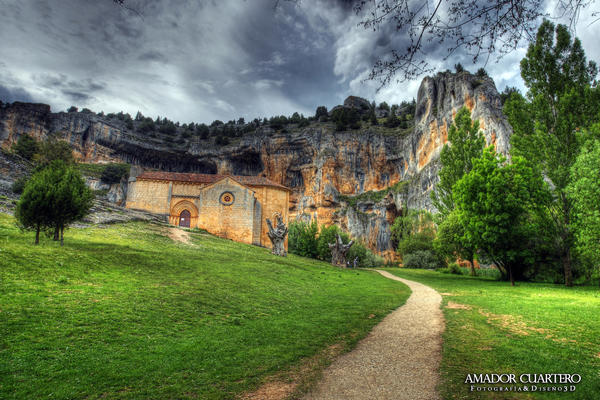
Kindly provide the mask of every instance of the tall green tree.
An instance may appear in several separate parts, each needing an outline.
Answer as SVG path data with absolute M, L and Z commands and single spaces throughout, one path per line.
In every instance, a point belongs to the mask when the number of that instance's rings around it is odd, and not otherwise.
M 540 173 L 521 157 L 513 157 L 513 164 L 507 164 L 505 158 L 496 154 L 492 146 L 486 148 L 481 158 L 473 160 L 472 170 L 458 181 L 453 188 L 453 196 L 458 217 L 464 229 L 464 241 L 478 249 L 486 257 L 498 266 L 504 277 L 508 277 L 514 286 L 515 273 L 524 265 L 524 261 L 535 256 L 527 240 L 535 231 L 531 215 L 539 211 L 548 201 L 550 194 Z
M 48 183 L 55 179 L 51 170 L 43 170 L 34 174 L 27 182 L 17 204 L 15 212 L 15 216 L 17 220 L 17 224 L 21 229 L 28 230 L 32 230 L 36 231 L 35 244 L 39 244 L 39 237 L 41 231 L 52 226 L 52 222 L 51 218 L 52 212 L 52 205 L 50 200 L 52 195 L 51 191 L 52 187 Z
M 442 167 L 439 173 L 439 181 L 431 194 L 433 204 L 437 209 L 439 213 L 438 220 L 439 223 L 448 216 L 455 208 L 452 194 L 454 184 L 472 169 L 472 160 L 481 156 L 485 145 L 485 140 L 479 128 L 479 121 L 472 121 L 469 109 L 463 106 L 457 113 L 448 133 L 448 143 L 444 145 L 441 152 L 440 159 Z
M 93 200 L 93 195 L 91 191 L 86 185 L 84 180 L 74 166 L 65 164 L 62 160 L 56 160 L 34 174 L 27 183 L 20 199 L 17 204 L 16 215 L 19 225 L 25 229 L 32 229 L 36 231 L 36 244 L 38 244 L 40 231 L 46 229 L 54 229 L 60 232 L 61 246 L 64 242 L 64 229 L 71 223 L 85 216 L 91 207 Z
M 567 194 L 573 205 L 573 213 L 576 230 L 576 238 L 577 248 L 584 258 L 590 262 L 592 266 L 600 267 L 600 140 L 590 140 L 582 149 L 571 169 L 571 182 L 567 187 Z
M 557 246 L 563 266 L 565 285 L 572 286 L 572 249 L 574 245 L 572 200 L 566 195 L 566 188 L 570 180 L 571 168 L 579 152 L 581 141 L 577 138 L 578 132 L 598 119 L 599 96 L 597 90 L 591 86 L 597 74 L 596 63 L 587 61 L 580 42 L 577 38 L 572 39 L 567 27 L 563 25 L 554 26 L 550 21 L 544 21 L 538 31 L 535 41 L 529 45 L 526 57 L 521 61 L 521 74 L 528 89 L 525 99 L 517 93 L 512 93 L 505 105 L 505 112 L 514 130 L 511 140 L 513 155 L 523 157 L 541 167 L 542 173 L 550 181 L 554 200 L 549 209 L 552 216 Z
M 64 229 L 70 224 L 84 217 L 89 211 L 93 204 L 93 194 L 86 184 L 79 172 L 74 166 L 67 166 L 61 161 L 54 161 L 48 168 L 60 171 L 61 175 L 54 188 L 51 202 L 52 206 L 52 211 L 51 218 L 55 227 L 60 233 L 60 245 L 63 246 L 64 242 Z

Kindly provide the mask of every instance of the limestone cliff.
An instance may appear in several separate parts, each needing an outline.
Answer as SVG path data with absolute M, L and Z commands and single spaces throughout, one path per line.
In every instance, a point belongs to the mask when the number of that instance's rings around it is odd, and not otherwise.
M 464 105 L 472 111 L 473 118 L 478 119 L 488 142 L 493 143 L 500 152 L 507 153 L 511 130 L 501 110 L 501 101 L 492 79 L 488 77 L 478 77 L 465 72 L 454 74 L 447 72 L 423 79 L 418 93 L 413 126 L 409 129 L 392 129 L 363 123 L 362 129 L 338 132 L 332 122 L 313 122 L 307 127 L 292 126 L 278 132 L 264 125 L 225 146 L 218 146 L 196 138 L 174 141 L 129 130 L 122 121 L 111 119 L 89 112 L 51 113 L 48 105 L 17 103 L 0 107 L 0 145 L 6 150 L 24 133 L 42 139 L 50 134 L 57 134 L 70 142 L 78 158 L 86 162 L 126 162 L 146 168 L 183 172 L 228 173 L 239 175 L 263 175 L 276 182 L 292 188 L 290 215 L 294 218 L 317 218 L 320 224 L 337 223 L 357 237 L 366 241 L 370 247 L 390 257 L 394 256 L 389 224 L 407 208 L 431 208 L 429 193 L 437 179 L 440 151 L 447 139 L 448 129 L 456 112 Z M 352 101 L 344 106 L 351 107 L 362 102 Z

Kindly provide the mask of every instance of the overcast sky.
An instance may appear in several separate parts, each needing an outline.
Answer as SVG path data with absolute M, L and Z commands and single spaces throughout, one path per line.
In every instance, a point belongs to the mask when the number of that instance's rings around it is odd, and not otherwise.
M 335 106 L 351 93 L 372 100 L 394 103 L 415 98 L 420 80 L 390 85 L 377 93 L 377 82 L 363 82 L 377 56 L 402 43 L 402 39 L 389 30 L 369 31 L 357 26 L 360 20 L 344 0 L 302 0 L 299 5 L 284 3 L 277 9 L 273 8 L 275 0 L 199 0 L 129 1 L 141 16 L 116 6 L 109 0 L 0 0 L 0 101 L 29 101 L 49 103 L 54 111 L 65 110 L 71 105 L 107 112 L 125 111 L 134 115 L 139 109 L 145 116 L 159 116 L 182 122 L 210 122 L 216 119 L 267 117 L 280 114 L 289 115 L 297 111 L 311 116 L 318 105 Z M 526 50 L 522 49 L 486 66 L 500 91 L 507 85 L 522 88 L 518 64 Z M 577 29 L 589 59 L 600 61 L 600 48 L 596 41 L 600 33 L 600 22 L 591 25 L 592 16 L 581 15 Z M 459 62 L 474 73 L 481 65 L 473 65 L 467 56 L 459 54 L 443 63 L 443 49 L 432 49 L 428 61 L 442 71 Z

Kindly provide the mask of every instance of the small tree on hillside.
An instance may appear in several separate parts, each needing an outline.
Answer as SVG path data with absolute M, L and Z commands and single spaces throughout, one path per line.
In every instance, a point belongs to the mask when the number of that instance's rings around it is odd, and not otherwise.
M 19 225 L 25 229 L 32 229 L 36 231 L 36 244 L 39 244 L 39 231 L 48 228 L 53 228 L 60 233 L 61 246 L 64 242 L 64 228 L 73 222 L 85 216 L 91 207 L 93 200 L 93 194 L 77 170 L 72 166 L 66 164 L 60 160 L 55 160 L 50 165 L 34 174 L 27 183 L 23 193 L 17 205 L 16 215 Z
M 17 142 L 13 145 L 12 150 L 18 155 L 28 160 L 32 160 L 34 156 L 39 150 L 39 143 L 29 135 L 25 134 L 20 136 Z
M 318 122 L 322 117 L 325 121 L 328 117 L 328 112 L 327 107 L 323 106 L 320 106 L 316 108 L 315 118 Z
M 42 170 L 34 175 L 29 179 L 17 204 L 15 215 L 19 228 L 27 230 L 32 230 L 36 231 L 35 244 L 39 244 L 39 232 L 52 225 L 51 216 L 51 205 L 47 198 L 51 197 L 49 192 L 51 188 L 48 183 L 52 177 L 51 171 L 47 170 Z
M 51 137 L 41 143 L 38 153 L 34 156 L 34 160 L 39 168 L 44 168 L 54 161 L 59 160 L 69 165 L 74 164 L 75 161 L 73 156 L 72 149 L 69 143 L 63 140 L 59 140 L 54 137 Z
M 62 169 L 62 175 L 56 187 L 53 191 L 52 206 L 52 219 L 55 225 L 60 231 L 60 241 L 61 247 L 64 243 L 64 229 L 73 222 L 81 219 L 88 213 L 93 204 L 93 195 L 78 171 L 72 166 L 62 166 L 60 161 L 51 164 L 48 168 L 55 168 L 60 171 Z

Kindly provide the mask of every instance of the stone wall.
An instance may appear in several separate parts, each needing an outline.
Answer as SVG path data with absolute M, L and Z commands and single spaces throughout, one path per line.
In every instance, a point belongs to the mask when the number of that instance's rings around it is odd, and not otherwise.
M 218 236 L 240 242 L 250 244 L 254 244 L 254 215 L 255 199 L 253 191 L 229 178 L 225 179 L 203 188 L 200 194 L 200 203 L 198 227 Z M 226 193 L 230 193 L 233 197 L 233 202 L 229 205 L 223 201 L 222 197 Z
M 262 208 L 261 236 L 260 237 L 261 245 L 266 246 L 270 248 L 272 244 L 268 236 L 268 227 L 266 223 L 266 218 L 269 218 L 275 224 L 275 215 L 278 214 L 282 216 L 284 222 L 287 224 L 289 219 L 289 192 L 275 187 L 261 186 L 254 186 L 251 188 L 255 191 L 255 195 Z M 285 246 L 286 252 L 288 244 L 287 238 L 286 236 Z
M 126 207 L 131 209 L 142 210 L 157 214 L 162 215 L 166 218 L 169 214 L 171 199 L 170 200 L 171 183 L 163 181 L 154 181 L 141 180 L 130 182 L 127 193 L 127 198 Z

